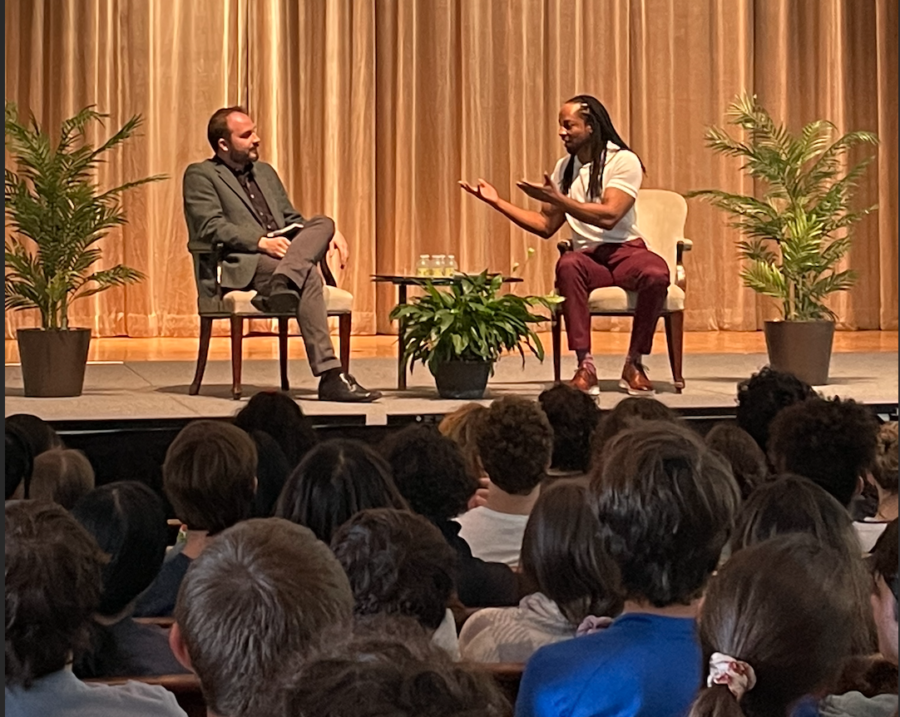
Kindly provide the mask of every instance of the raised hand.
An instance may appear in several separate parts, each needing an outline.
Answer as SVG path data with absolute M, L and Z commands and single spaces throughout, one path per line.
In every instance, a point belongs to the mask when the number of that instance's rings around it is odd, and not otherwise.
M 467 182 L 460 180 L 458 185 L 467 192 L 480 199 L 490 205 L 496 204 L 499 200 L 499 195 L 497 191 L 491 184 L 480 178 L 474 187 Z
M 551 204 L 556 204 L 562 196 L 560 191 L 551 178 L 549 174 L 545 173 L 543 183 L 537 183 L 521 180 L 516 183 L 516 186 L 528 196 L 538 201 Z

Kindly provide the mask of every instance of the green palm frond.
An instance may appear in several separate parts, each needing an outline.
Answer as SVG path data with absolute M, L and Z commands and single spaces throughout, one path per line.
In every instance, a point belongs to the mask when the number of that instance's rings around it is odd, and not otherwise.
M 854 208 L 856 186 L 873 157 L 867 157 L 848 170 L 843 166 L 848 151 L 861 144 L 878 144 L 875 133 L 855 130 L 833 140 L 838 128 L 827 119 L 810 122 L 796 134 L 774 120 L 754 95 L 744 93 L 733 101 L 726 114 L 729 123 L 745 132 L 746 140 L 731 136 L 724 128 L 710 127 L 705 134 L 707 146 L 719 154 L 741 158 L 743 170 L 762 185 L 762 196 L 741 195 L 716 189 L 696 190 L 686 195 L 703 199 L 731 216 L 729 224 L 745 236 L 737 245 L 745 265 L 740 274 L 746 286 L 759 293 L 780 300 L 785 320 L 809 320 L 834 317 L 824 302 L 830 294 L 850 288 L 858 277 L 853 270 L 837 271 L 837 265 L 850 251 L 853 226 L 878 207 Z

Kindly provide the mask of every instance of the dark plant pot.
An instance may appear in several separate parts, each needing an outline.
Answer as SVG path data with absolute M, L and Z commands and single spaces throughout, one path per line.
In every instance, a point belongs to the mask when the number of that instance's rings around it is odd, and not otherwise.
M 37 329 L 18 329 L 17 336 L 24 386 L 25 397 L 72 397 L 81 395 L 91 335 L 90 329 L 49 330 Z
M 766 321 L 764 327 L 770 366 L 776 370 L 793 374 L 810 385 L 823 385 L 828 383 L 828 377 L 835 325 L 832 321 Z
M 487 361 L 451 361 L 440 365 L 434 373 L 435 380 L 439 395 L 443 398 L 468 400 L 479 399 L 483 397 L 491 369 L 491 363 Z

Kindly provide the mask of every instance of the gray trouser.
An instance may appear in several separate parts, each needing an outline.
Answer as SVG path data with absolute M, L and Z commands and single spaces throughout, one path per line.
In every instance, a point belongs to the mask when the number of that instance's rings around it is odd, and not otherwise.
M 292 241 L 285 256 L 280 260 L 267 254 L 261 254 L 251 287 L 264 296 L 269 293 L 271 281 L 275 275 L 284 275 L 299 289 L 300 295 L 297 318 L 311 369 L 316 377 L 331 369 L 342 366 L 335 354 L 328 327 L 323 287 L 324 283 L 316 265 L 325 255 L 334 233 L 334 222 L 323 215 L 308 219 L 304 228 Z

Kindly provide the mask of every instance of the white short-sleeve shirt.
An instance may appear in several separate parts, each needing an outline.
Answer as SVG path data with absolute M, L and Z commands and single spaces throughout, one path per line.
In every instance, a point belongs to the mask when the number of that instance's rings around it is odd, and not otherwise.
M 623 150 L 616 144 L 608 142 L 604 169 L 602 175 L 600 195 L 608 188 L 618 189 L 636 198 L 642 182 L 642 168 L 638 157 L 631 151 Z M 617 224 L 611 229 L 605 230 L 566 214 L 567 221 L 572 231 L 572 243 L 575 250 L 587 249 L 602 243 L 619 243 L 643 237 L 636 225 L 635 209 L 633 205 Z M 570 159 L 574 159 L 574 176 L 568 194 L 571 198 L 583 203 L 590 201 L 599 201 L 600 197 L 587 198 L 591 167 L 591 163 L 582 165 L 576 156 L 567 155 L 558 160 L 552 175 L 553 180 L 560 188 L 566 166 Z

